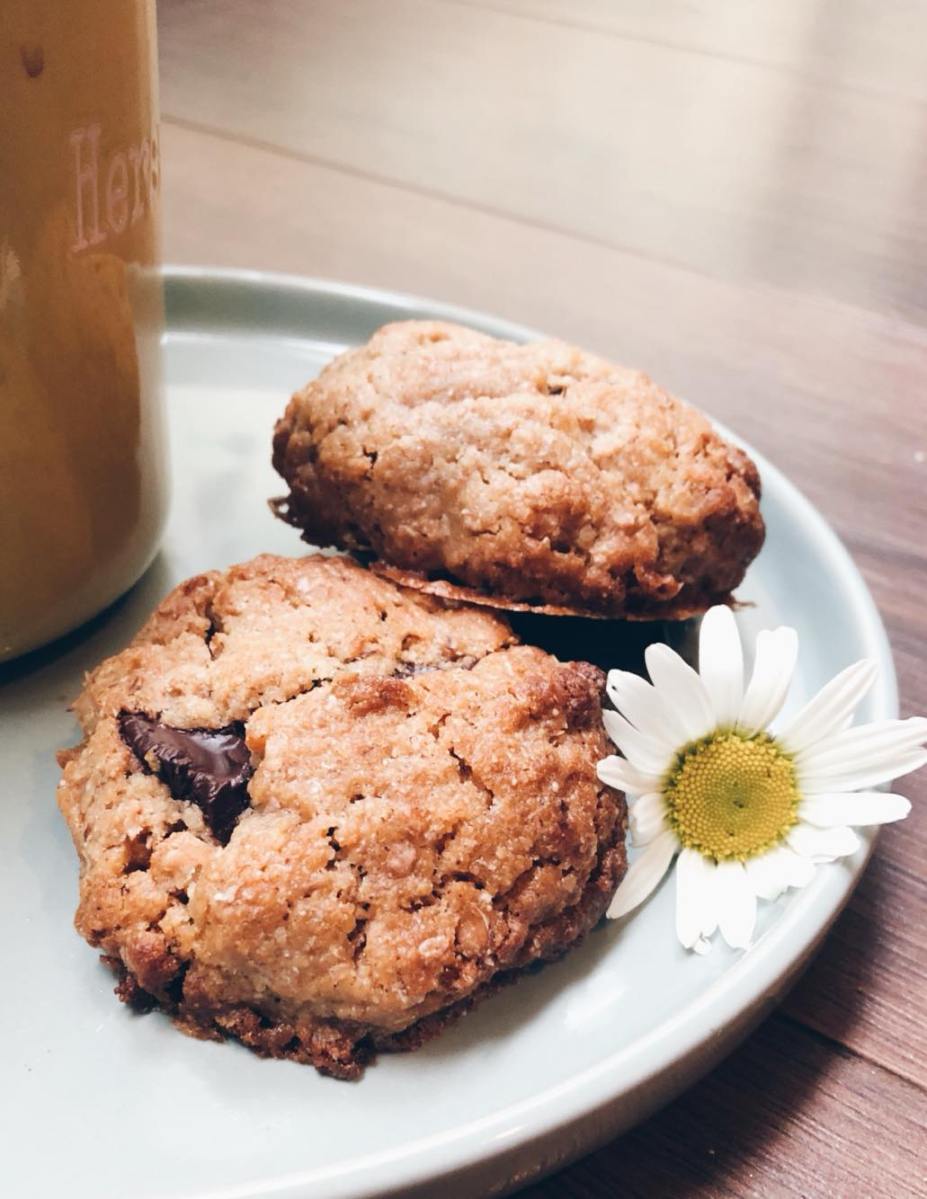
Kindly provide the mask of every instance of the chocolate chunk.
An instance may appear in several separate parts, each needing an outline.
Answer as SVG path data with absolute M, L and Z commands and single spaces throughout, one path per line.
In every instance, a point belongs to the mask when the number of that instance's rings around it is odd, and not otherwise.
M 247 785 L 253 771 L 244 738 L 244 725 L 237 723 L 218 729 L 195 728 L 184 729 L 167 726 L 142 714 L 123 711 L 118 715 L 118 726 L 123 740 L 145 766 L 150 769 L 149 757 L 153 756 L 157 762 L 157 774 L 168 787 L 175 799 L 191 801 L 199 806 L 210 829 L 221 844 L 227 844 L 238 817 L 249 805 Z

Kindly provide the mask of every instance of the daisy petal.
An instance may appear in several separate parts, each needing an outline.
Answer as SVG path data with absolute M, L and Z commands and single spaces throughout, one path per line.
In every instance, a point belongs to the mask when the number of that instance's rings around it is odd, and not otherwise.
M 793 888 L 803 888 L 811 883 L 816 873 L 815 863 L 808 859 L 796 853 L 787 846 L 781 846 L 779 851 L 782 856 L 782 866 L 788 876 L 788 887 Z
M 651 793 L 642 796 L 632 802 L 629 809 L 629 825 L 633 846 L 644 846 L 667 828 L 665 801 L 661 793 Z
M 656 690 L 667 707 L 672 706 L 677 719 L 684 728 L 686 740 L 697 740 L 710 731 L 715 725 L 713 709 L 707 690 L 699 675 L 678 655 L 665 644 L 659 643 L 648 646 L 644 654 L 647 668 Z
M 695 850 L 684 848 L 678 857 L 675 871 L 676 881 L 676 929 L 678 938 L 684 947 L 701 953 L 708 952 L 710 938 L 717 926 L 716 906 L 714 896 L 714 879 L 715 867 Z
M 664 741 L 639 732 L 619 712 L 605 711 L 602 715 L 606 731 L 611 739 L 629 762 L 640 771 L 659 776 L 663 775 L 669 767 L 674 756 L 674 748 Z
M 840 826 L 867 826 L 893 822 L 905 818 L 911 810 L 911 803 L 903 796 L 881 792 L 862 792 L 853 794 L 816 794 L 804 800 L 799 809 L 801 819 L 816 827 L 829 828 Z
M 661 737 L 674 745 L 683 744 L 686 739 L 685 731 L 652 685 L 638 675 L 625 671 L 614 669 L 608 672 L 606 690 L 608 695 L 617 710 L 642 733 Z
M 733 613 L 726 605 L 716 605 L 706 613 L 700 626 L 699 657 L 699 672 L 711 701 L 717 725 L 733 725 L 738 717 L 743 696 L 743 655 L 740 637 Z
M 627 874 L 619 886 L 607 911 L 607 916 L 612 919 L 620 918 L 641 904 L 655 889 L 665 874 L 679 846 L 675 833 L 668 829 L 659 835 L 645 847 L 630 865 Z
M 758 898 L 771 901 L 776 899 L 786 888 L 788 884 L 783 879 L 781 871 L 777 870 L 774 856 L 777 850 L 773 850 L 749 860 L 744 863 L 748 880 Z
M 819 775 L 813 775 L 802 772 L 800 780 L 801 789 L 807 795 L 822 793 L 839 793 L 867 789 L 890 782 L 916 770 L 927 764 L 927 750 L 914 750 L 894 758 L 866 764 L 839 774 L 831 769 Z
M 877 667 L 871 660 L 862 660 L 848 667 L 822 688 L 788 723 L 778 739 L 789 752 L 798 753 L 841 729 L 851 717 L 877 676 Z
M 748 878 L 758 898 L 773 901 L 789 887 L 805 887 L 814 876 L 815 870 L 813 862 L 800 856 L 786 846 L 777 846 L 763 854 L 744 863 Z
M 831 770 L 842 773 L 860 766 L 876 765 L 886 759 L 897 758 L 920 748 L 927 739 L 927 718 L 911 718 L 904 720 L 886 720 L 852 727 L 821 740 L 797 755 L 796 762 L 800 770 L 816 776 Z
M 792 828 L 787 835 L 787 843 L 797 853 L 817 863 L 829 862 L 855 853 L 861 843 L 858 837 L 849 827 L 815 828 L 809 824 L 799 823 Z
M 747 949 L 752 939 L 756 918 L 756 896 L 748 878 L 743 864 L 738 861 L 723 861 L 718 863 L 715 872 L 716 901 L 718 906 L 718 920 L 720 932 L 729 946 L 735 949 Z
M 795 629 L 783 626 L 775 630 L 763 630 L 758 634 L 753 672 L 744 696 L 737 724 L 745 733 L 754 733 L 767 727 L 780 711 L 790 686 L 798 652 L 798 638 Z
M 612 755 L 599 761 L 597 765 L 597 774 L 600 780 L 607 785 L 631 795 L 640 795 L 660 790 L 660 779 L 636 770 L 627 760 L 616 755 Z

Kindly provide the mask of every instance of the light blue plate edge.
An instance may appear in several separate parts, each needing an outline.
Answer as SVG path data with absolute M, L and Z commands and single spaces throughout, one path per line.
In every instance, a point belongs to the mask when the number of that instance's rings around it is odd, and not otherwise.
M 406 1143 L 392 1151 L 358 1158 L 350 1167 L 311 1169 L 264 1182 L 197 1194 L 196 1199 L 248 1199 L 270 1195 L 285 1199 L 324 1195 L 329 1199 L 361 1199 L 404 1194 L 473 1172 L 473 1179 L 507 1160 L 513 1169 L 520 1158 L 551 1136 L 561 1140 L 575 1130 L 575 1149 L 560 1149 L 538 1172 L 558 1167 L 637 1121 L 718 1063 L 778 1001 L 804 967 L 847 902 L 864 869 L 876 837 L 870 835 L 864 852 L 850 862 L 821 873 L 819 882 L 797 896 L 756 946 L 707 989 L 686 1012 L 568 1081 L 484 1119 L 473 1120 L 445 1134 Z M 462 307 L 392 291 L 270 272 L 168 265 L 164 269 L 169 332 L 253 331 L 256 335 L 300 337 L 302 305 L 311 305 L 314 330 L 325 329 L 325 314 L 331 312 L 332 342 L 341 342 L 346 316 L 362 338 L 385 321 L 417 318 L 455 321 L 510 340 L 529 341 L 545 336 L 525 326 Z M 757 463 L 766 487 L 820 547 L 822 568 L 831 571 L 842 589 L 866 654 L 879 664 L 879 676 L 869 704 L 875 719 L 898 715 L 897 683 L 888 637 L 871 594 L 844 544 L 811 503 L 765 457 L 716 421 L 721 432 L 743 447 Z M 493 1194 L 509 1189 L 504 1182 L 493 1185 Z M 512 1184 L 529 1181 L 510 1174 Z

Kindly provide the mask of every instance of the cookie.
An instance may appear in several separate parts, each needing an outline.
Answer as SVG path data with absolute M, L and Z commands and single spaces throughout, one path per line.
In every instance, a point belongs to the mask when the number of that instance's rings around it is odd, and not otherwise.
M 408 586 L 466 600 L 534 610 L 630 619 L 680 619 L 701 613 L 714 603 L 727 602 L 764 539 L 758 470 L 746 454 L 719 437 L 705 417 L 656 386 L 645 374 L 616 366 L 555 340 L 522 346 L 442 322 L 410 321 L 383 326 L 364 347 L 343 354 L 293 398 L 275 430 L 273 462 L 290 489 L 276 510 L 311 542 L 369 554 Z
M 119 996 L 140 1008 L 160 1006 L 193 1036 L 236 1038 L 263 1055 L 292 1058 L 344 1079 L 356 1077 L 376 1050 L 413 1048 L 528 965 L 555 957 L 577 942 L 599 920 L 626 868 L 624 798 L 596 780 L 595 763 L 608 752 L 600 714 L 601 672 L 586 663 L 563 663 L 539 649 L 518 644 L 506 623 L 483 609 L 452 607 L 374 576 L 349 559 L 315 555 L 298 560 L 270 557 L 192 579 L 168 595 L 129 647 L 91 672 L 75 706 L 86 737 L 79 747 L 65 752 L 58 798 L 82 863 L 77 928 L 119 975 Z

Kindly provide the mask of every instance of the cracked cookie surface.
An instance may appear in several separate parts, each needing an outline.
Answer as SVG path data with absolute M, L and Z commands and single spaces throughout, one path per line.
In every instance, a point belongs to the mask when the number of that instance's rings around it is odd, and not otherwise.
M 748 455 L 719 437 L 705 417 L 656 386 L 648 377 L 551 340 L 522 346 L 443 322 L 411 321 L 384 326 L 364 346 L 341 355 L 292 399 L 275 432 L 273 463 L 290 488 L 277 513 L 302 530 L 307 541 L 371 554 L 401 582 L 442 593 L 472 601 L 628 619 L 682 619 L 728 599 L 763 542 L 759 475 Z
M 624 871 L 624 799 L 597 781 L 594 764 L 608 752 L 600 722 L 600 672 L 584 663 L 563 663 L 535 648 L 518 645 L 505 622 L 476 608 L 449 608 L 430 597 L 401 589 L 342 558 L 267 558 L 188 580 L 166 598 L 130 646 L 91 673 L 76 708 L 86 735 L 82 745 L 64 753 L 59 799 L 82 862 L 77 928 L 120 974 L 119 994 L 139 1007 L 159 1005 L 195 1036 L 234 1036 L 261 1053 L 294 1058 L 341 1077 L 355 1077 L 376 1048 L 412 1048 L 524 966 L 561 954 L 600 918 Z M 211 804 L 229 779 L 246 799 L 218 829 L 211 822 Z

